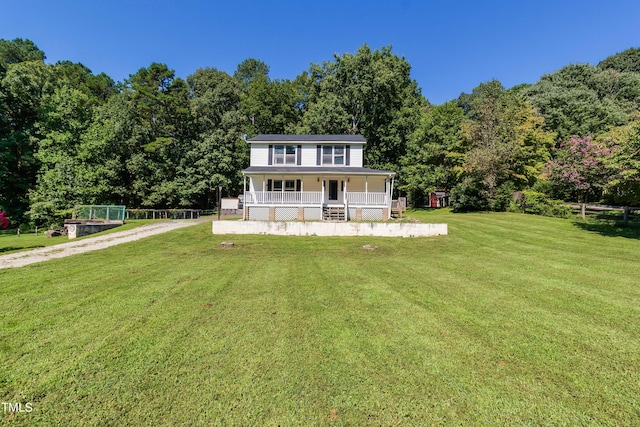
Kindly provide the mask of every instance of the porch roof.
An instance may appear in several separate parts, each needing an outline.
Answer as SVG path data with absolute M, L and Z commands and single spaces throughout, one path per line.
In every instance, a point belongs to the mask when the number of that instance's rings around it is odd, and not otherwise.
M 242 171 L 244 175 L 257 175 L 261 174 L 266 175 L 315 175 L 364 175 L 395 176 L 395 172 L 359 167 L 344 166 L 342 167 L 294 166 L 252 166 Z

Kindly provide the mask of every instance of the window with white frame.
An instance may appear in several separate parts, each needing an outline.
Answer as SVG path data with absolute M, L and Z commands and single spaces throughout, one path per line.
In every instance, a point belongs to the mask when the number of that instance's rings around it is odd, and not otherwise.
M 340 166 L 345 164 L 345 148 L 343 145 L 329 146 L 322 146 L 322 165 L 336 165 Z
M 273 164 L 287 164 L 296 165 L 296 151 L 297 147 L 294 145 L 275 145 L 273 148 L 274 152 L 273 157 Z
M 279 192 L 284 191 L 297 191 L 297 192 L 301 191 L 301 179 L 293 180 L 277 180 L 267 179 L 267 191 L 275 191 Z

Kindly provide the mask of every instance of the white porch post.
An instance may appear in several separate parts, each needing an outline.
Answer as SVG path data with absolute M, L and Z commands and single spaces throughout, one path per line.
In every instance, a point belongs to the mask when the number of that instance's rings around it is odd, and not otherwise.
M 349 178 L 345 176 L 344 181 L 343 202 L 345 211 L 344 214 L 344 220 L 347 221 L 349 220 L 349 215 L 348 198 L 347 196 L 348 186 L 347 186 Z
M 394 182 L 394 178 L 392 175 L 391 180 L 391 182 L 390 191 L 388 195 L 389 199 L 388 200 L 388 204 L 389 208 L 388 211 L 389 219 L 391 219 L 391 215 L 392 199 L 393 190 Z
M 348 189 L 347 186 L 349 177 L 344 177 L 344 183 L 343 200 L 344 204 L 346 205 L 348 201 L 347 197 L 347 193 Z
M 247 179 L 246 175 L 243 174 L 243 220 L 246 220 L 247 201 L 246 194 L 247 183 Z
M 367 204 L 369 203 L 368 194 L 368 176 L 365 176 L 365 204 Z
M 321 190 L 321 209 L 323 205 L 325 197 L 325 183 L 324 176 L 322 176 L 321 179 L 321 185 L 322 183 Z

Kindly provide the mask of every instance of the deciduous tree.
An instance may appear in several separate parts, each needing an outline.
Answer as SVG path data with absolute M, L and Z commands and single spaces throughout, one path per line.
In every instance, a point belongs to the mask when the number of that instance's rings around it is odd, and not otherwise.
M 198 70 L 187 79 L 192 92 L 191 109 L 196 125 L 196 134 L 180 168 L 180 182 L 184 184 L 184 189 L 180 203 L 185 206 L 197 205 L 210 208 L 214 205 L 218 188 L 222 186 L 226 194 L 237 195 L 241 190 L 241 170 L 248 165 L 248 148 L 246 142 L 241 138 L 247 118 L 239 109 L 242 92 L 241 84 L 229 75 L 213 68 Z
M 467 105 L 469 119 L 462 126 L 462 135 L 467 141 L 470 147 L 465 164 L 468 188 L 473 187 L 483 194 L 493 208 L 499 210 L 504 209 L 510 195 L 505 193 L 532 185 L 543 170 L 545 161 L 549 159 L 549 150 L 556 135 L 544 130 L 544 120 L 536 114 L 535 109 L 516 91 L 508 91 L 496 80 L 478 86 L 469 97 L 464 98 Z M 470 182 L 482 183 L 471 187 Z M 502 193 L 502 198 L 497 197 Z
M 597 68 L 588 64 L 574 64 L 562 68 L 554 73 L 543 76 L 539 82 L 523 90 L 545 119 L 546 129 L 555 131 L 563 141 L 574 135 L 598 135 L 613 127 L 627 124 L 640 106 L 640 73 L 619 72 L 613 68 Z
M 583 203 L 600 199 L 602 191 L 612 175 L 605 165 L 612 152 L 610 148 L 589 136 L 582 138 L 575 136 L 562 144 L 555 150 L 555 159 L 547 163 L 550 181 L 554 184 L 556 191 L 566 200 L 573 200 Z
M 427 194 L 438 189 L 449 191 L 458 183 L 464 171 L 464 166 L 468 149 L 468 142 L 461 136 L 461 129 L 466 117 L 461 109 L 453 101 L 439 106 L 431 107 L 421 118 L 418 127 L 409 140 L 406 154 L 402 160 L 401 179 L 401 188 L 409 194 L 412 203 L 420 205 L 425 204 Z
M 313 64 L 308 72 L 298 80 L 308 82 L 304 103 L 305 107 L 301 126 L 297 130 L 301 133 L 328 133 L 361 134 L 368 140 L 365 150 L 365 165 L 375 168 L 398 170 L 401 158 L 405 153 L 408 136 L 415 130 L 421 113 L 426 104 L 415 81 L 410 76 L 410 63 L 391 52 L 391 46 L 373 51 L 365 44 L 354 54 L 335 55 L 333 61 L 327 61 L 321 64 Z
M 22 216 L 28 207 L 28 192 L 35 184 L 39 165 L 34 155 L 37 150 L 37 143 L 40 138 L 37 125 L 40 113 L 40 106 L 42 98 L 48 94 L 52 93 L 55 87 L 51 68 L 47 66 L 41 61 L 31 61 L 10 64 L 4 76 L 0 81 L 0 179 L 3 183 L 3 190 L 0 194 L 0 206 L 4 206 L 10 216 L 19 222 L 23 220 Z
M 616 203 L 621 203 L 628 206 L 640 206 L 640 121 L 636 121 L 618 132 L 616 137 L 611 140 L 614 145 L 611 155 L 606 160 L 606 166 L 611 177 L 606 184 L 608 195 Z

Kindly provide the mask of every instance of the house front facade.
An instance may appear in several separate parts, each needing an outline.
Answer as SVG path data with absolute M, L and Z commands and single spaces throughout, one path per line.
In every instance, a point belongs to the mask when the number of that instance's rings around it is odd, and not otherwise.
M 361 135 L 277 135 L 267 134 L 248 139 L 251 154 L 249 167 L 243 171 L 244 181 L 243 217 L 248 220 L 282 221 L 295 220 L 353 220 L 374 221 L 389 220 L 391 212 L 391 198 L 395 173 L 363 167 L 363 152 L 366 141 Z

